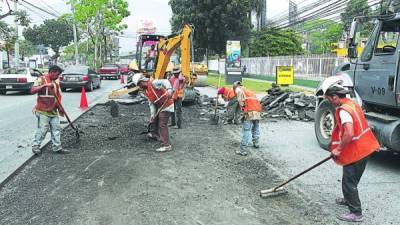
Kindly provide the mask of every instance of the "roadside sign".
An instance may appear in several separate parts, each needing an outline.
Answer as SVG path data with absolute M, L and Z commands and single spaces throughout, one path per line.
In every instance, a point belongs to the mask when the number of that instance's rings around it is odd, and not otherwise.
M 276 83 L 279 85 L 292 85 L 294 82 L 294 70 L 293 66 L 276 66 Z

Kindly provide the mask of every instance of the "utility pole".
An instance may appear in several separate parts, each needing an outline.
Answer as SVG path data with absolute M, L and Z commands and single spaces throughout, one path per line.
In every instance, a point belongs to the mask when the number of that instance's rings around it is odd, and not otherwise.
M 16 39 L 14 48 L 15 50 L 15 60 L 14 58 L 15 67 L 18 67 L 19 65 L 19 45 L 18 41 L 19 37 L 18 24 L 17 16 L 15 14 L 15 35 Z M 17 9 L 17 4 L 18 0 L 15 0 L 14 3 L 14 12 L 17 12 L 18 8 Z
M 73 16 L 73 33 L 74 37 L 75 53 L 75 62 L 77 66 L 79 64 L 79 60 L 78 45 L 77 34 L 75 18 L 74 13 L 74 2 L 71 2 L 71 9 Z

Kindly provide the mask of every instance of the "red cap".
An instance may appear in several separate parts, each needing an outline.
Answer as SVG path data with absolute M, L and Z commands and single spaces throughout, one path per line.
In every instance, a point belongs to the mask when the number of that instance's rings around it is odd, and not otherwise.
M 221 95 L 219 94 L 223 95 L 225 91 L 225 87 L 222 87 L 218 89 L 218 93 L 216 94 Z

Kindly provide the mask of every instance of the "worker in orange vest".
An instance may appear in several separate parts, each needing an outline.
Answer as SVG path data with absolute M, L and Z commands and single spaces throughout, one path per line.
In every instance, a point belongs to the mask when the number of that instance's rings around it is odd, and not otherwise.
M 245 89 L 239 81 L 236 81 L 233 85 L 233 89 L 238 101 L 241 108 L 244 113 L 243 134 L 242 141 L 240 147 L 240 149 L 235 152 L 238 154 L 244 156 L 248 155 L 248 150 L 247 150 L 250 137 L 250 133 L 252 136 L 253 147 L 259 148 L 260 127 L 259 127 L 261 117 L 262 107 L 259 101 L 254 93 L 250 91 Z
M 38 78 L 35 82 L 31 89 L 31 94 L 38 94 L 36 104 L 34 108 L 34 111 L 37 118 L 38 124 L 33 143 L 32 148 L 32 152 L 35 154 L 41 154 L 40 146 L 46 135 L 50 128 L 52 145 L 54 153 L 69 153 L 69 151 L 62 148 L 60 138 L 60 134 L 61 128 L 60 126 L 59 115 L 64 117 L 64 113 L 61 108 L 57 101 L 56 96 L 60 102 L 61 100 L 60 84 L 56 81 L 63 70 L 56 65 L 54 65 L 49 68 L 49 72 L 45 75 Z
M 184 96 L 185 84 L 186 79 L 185 78 L 182 74 L 180 68 L 174 68 L 173 71 L 173 76 L 171 76 L 170 80 L 174 93 L 172 97 L 174 101 L 174 113 L 171 114 L 171 126 L 172 126 L 176 129 L 181 129 L 182 123 L 182 101 Z
M 219 88 L 217 94 L 222 96 L 225 102 L 228 102 L 227 106 L 226 115 L 227 118 L 224 124 L 239 124 L 240 122 L 241 110 L 235 94 L 233 88 L 229 88 L 221 87 L 223 88 Z
M 153 124 L 154 129 L 148 135 L 149 138 L 160 141 L 162 146 L 156 149 L 157 152 L 162 152 L 171 151 L 172 147 L 169 141 L 168 121 L 170 116 L 174 111 L 174 103 L 172 98 L 173 92 L 170 82 L 166 79 L 162 79 L 154 80 L 147 78 L 140 73 L 136 73 L 132 78 L 132 83 L 139 87 L 141 91 L 143 91 L 149 102 L 150 112 L 150 117 L 149 122 Z
M 324 94 L 326 99 L 336 107 L 336 111 L 335 115 L 336 121 L 336 126 L 333 131 L 331 138 L 331 152 L 334 157 L 334 161 L 338 164 L 343 166 L 342 188 L 343 198 L 337 198 L 336 203 L 340 205 L 344 205 L 348 207 L 351 212 L 338 216 L 338 219 L 351 222 L 359 222 L 363 220 L 361 204 L 357 187 L 365 169 L 369 155 L 378 150 L 380 146 L 372 131 L 369 127 L 362 110 L 360 106 L 352 100 L 345 96 L 350 92 L 342 86 L 336 83 L 327 88 Z

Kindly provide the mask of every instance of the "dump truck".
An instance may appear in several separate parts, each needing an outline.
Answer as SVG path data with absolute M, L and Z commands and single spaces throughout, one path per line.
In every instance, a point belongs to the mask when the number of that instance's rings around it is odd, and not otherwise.
M 400 51 L 399 37 L 400 35 L 400 13 L 377 16 L 374 28 L 360 56 L 358 58 L 357 45 L 359 28 L 362 24 L 361 17 L 357 17 L 352 21 L 349 37 L 349 41 L 348 52 L 349 62 L 338 66 L 333 70 L 332 75 L 333 76 L 322 82 L 316 93 L 317 99 L 315 121 L 315 132 L 319 145 L 328 150 L 332 131 L 335 126 L 335 109 L 328 101 L 323 98 L 322 86 L 324 82 L 334 82 L 335 79 L 348 89 L 350 92 L 349 96 L 355 100 L 361 105 L 365 112 L 365 116 L 370 126 L 381 145 L 381 150 L 387 150 L 395 152 L 400 152 L 400 77 L 399 73 Z

